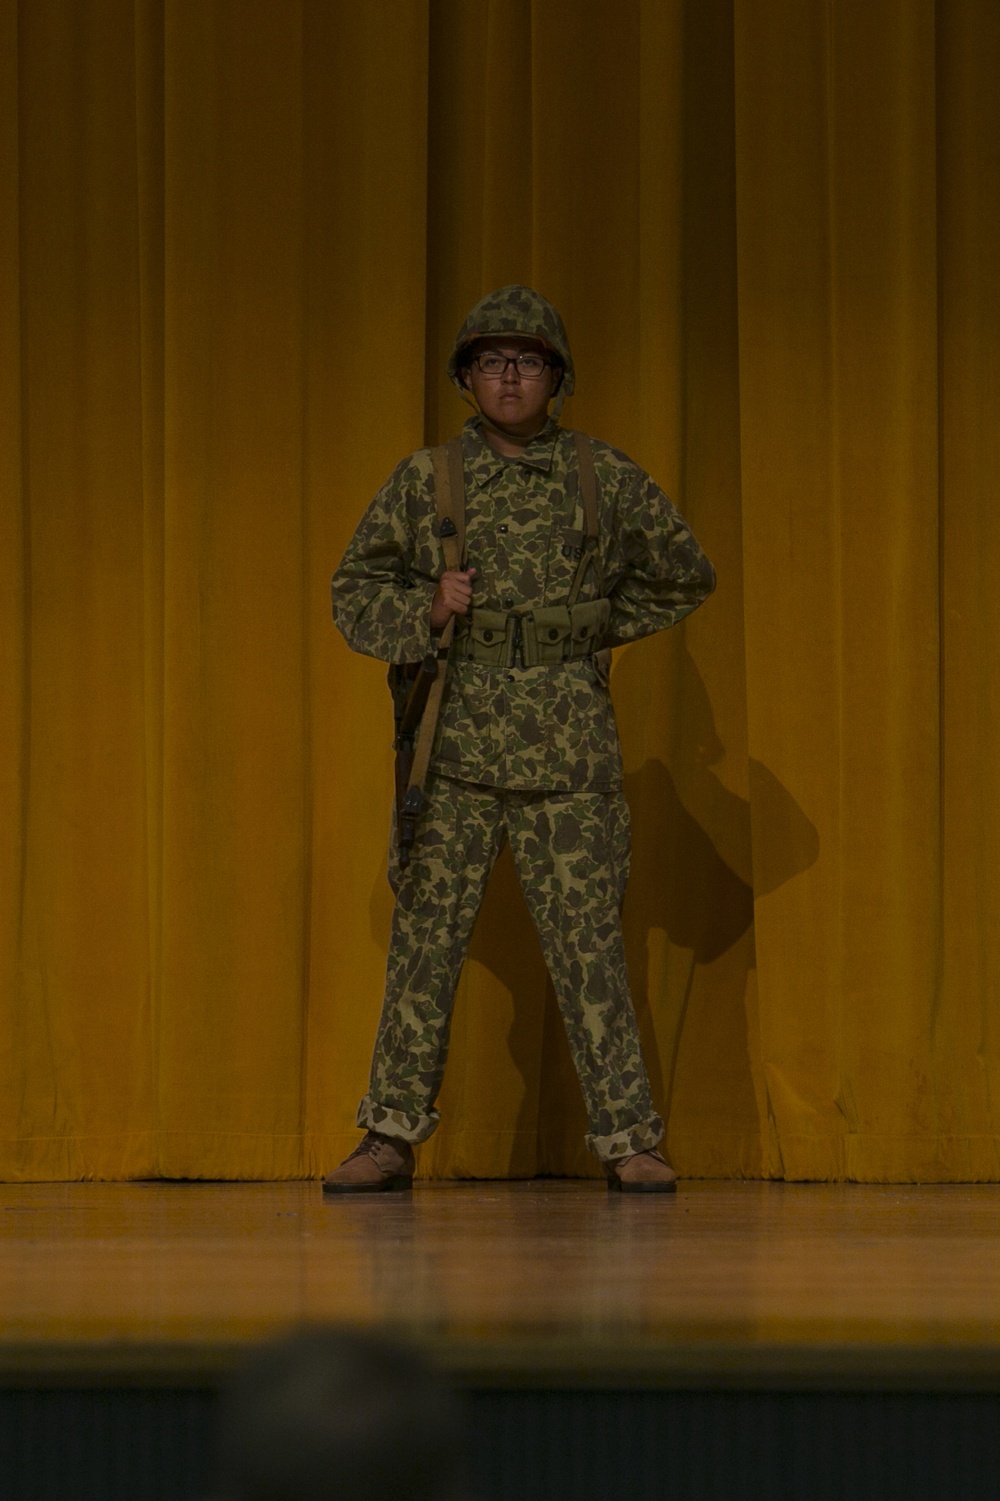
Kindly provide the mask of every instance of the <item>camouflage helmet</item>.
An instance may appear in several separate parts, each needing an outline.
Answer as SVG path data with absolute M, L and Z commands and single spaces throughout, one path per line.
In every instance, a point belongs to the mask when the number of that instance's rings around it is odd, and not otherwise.
M 557 409 L 574 388 L 574 367 L 564 326 L 560 315 L 546 298 L 527 286 L 510 285 L 485 295 L 470 311 L 457 336 L 447 364 L 447 374 L 463 395 L 465 391 L 460 375 L 460 363 L 463 352 L 476 340 L 484 337 L 521 336 L 538 340 L 560 359 L 564 372 L 557 396 Z

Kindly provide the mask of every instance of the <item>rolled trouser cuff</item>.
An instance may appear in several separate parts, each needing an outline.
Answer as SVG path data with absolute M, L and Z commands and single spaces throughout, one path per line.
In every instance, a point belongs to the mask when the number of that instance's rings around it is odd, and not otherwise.
M 427 1140 L 438 1126 L 440 1117 L 436 1108 L 425 1114 L 408 1112 L 380 1104 L 372 1100 L 370 1095 L 366 1095 L 359 1104 L 357 1116 L 357 1125 L 362 1128 L 415 1145 Z
M 586 1145 L 600 1161 L 608 1163 L 618 1162 L 625 1158 L 656 1148 L 664 1137 L 665 1131 L 662 1119 L 656 1114 L 645 1121 L 613 1134 L 601 1136 L 590 1134 L 586 1137 Z

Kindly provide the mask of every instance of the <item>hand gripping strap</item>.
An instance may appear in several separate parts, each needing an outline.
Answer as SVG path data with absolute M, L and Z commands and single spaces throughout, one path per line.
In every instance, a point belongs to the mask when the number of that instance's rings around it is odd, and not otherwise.
M 434 473 L 437 526 L 447 570 L 456 571 L 462 567 L 465 543 L 465 493 L 463 455 L 460 437 L 431 450 Z M 407 791 L 411 804 L 421 803 L 438 721 L 455 621 L 452 615 L 442 631 L 437 645 L 437 673 L 429 692 L 420 724 Z

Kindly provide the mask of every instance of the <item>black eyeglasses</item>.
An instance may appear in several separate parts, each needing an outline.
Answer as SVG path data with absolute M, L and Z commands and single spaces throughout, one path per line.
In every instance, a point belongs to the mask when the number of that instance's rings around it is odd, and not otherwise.
M 523 379 L 539 379 L 546 369 L 552 365 L 551 361 L 536 353 L 523 353 L 513 357 L 508 357 L 498 352 L 489 351 L 473 358 L 473 362 L 482 374 L 490 378 L 502 378 L 512 364 Z

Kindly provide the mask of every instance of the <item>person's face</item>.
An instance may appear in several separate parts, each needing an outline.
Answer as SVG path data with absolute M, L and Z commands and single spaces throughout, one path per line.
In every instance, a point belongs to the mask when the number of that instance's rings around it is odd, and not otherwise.
M 558 377 L 551 364 L 546 364 L 538 377 L 521 373 L 513 362 L 520 355 L 530 354 L 550 358 L 543 344 L 529 338 L 510 337 L 497 340 L 481 340 L 475 345 L 473 362 L 463 371 L 464 381 L 486 418 L 502 431 L 519 438 L 531 437 L 543 427 L 547 418 L 548 404 L 555 391 Z M 498 355 L 508 361 L 501 375 L 484 373 L 476 362 L 477 358 Z

